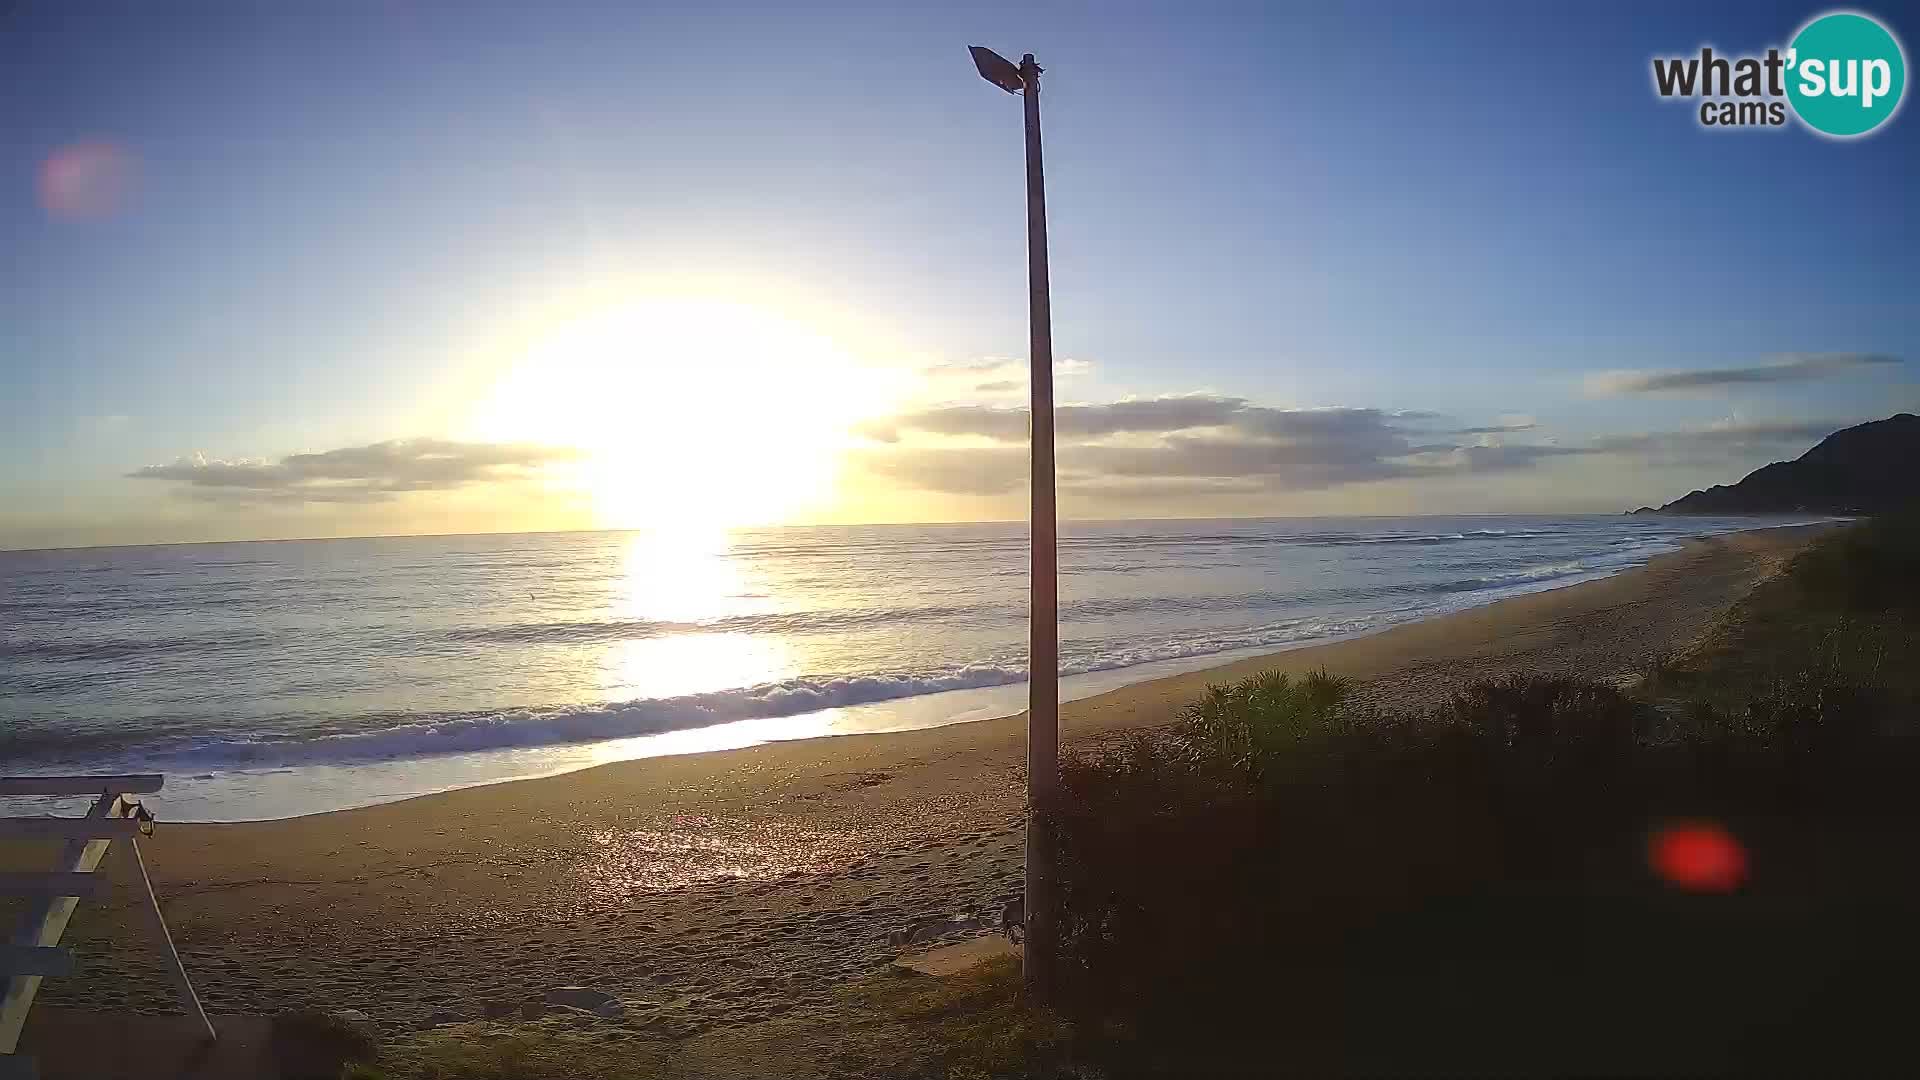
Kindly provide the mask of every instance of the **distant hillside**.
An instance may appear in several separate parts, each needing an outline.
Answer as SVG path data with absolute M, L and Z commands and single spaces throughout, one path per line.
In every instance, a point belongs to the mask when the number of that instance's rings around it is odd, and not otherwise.
M 1773 463 L 1756 470 L 1736 484 L 1695 491 L 1658 509 L 1643 508 L 1633 513 L 1745 514 L 1750 513 L 1879 513 L 1920 502 L 1920 417 L 1906 413 L 1835 432 L 1795 461 Z

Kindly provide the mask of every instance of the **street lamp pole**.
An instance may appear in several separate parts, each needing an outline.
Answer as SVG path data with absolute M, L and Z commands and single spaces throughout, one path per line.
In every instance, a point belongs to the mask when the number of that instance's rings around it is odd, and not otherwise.
M 1023 965 L 1026 986 L 1036 997 L 1046 998 L 1054 983 L 1056 956 L 1052 817 L 1058 774 L 1057 524 L 1055 490 L 1053 374 L 1045 199 L 1039 105 L 1041 69 L 1030 52 L 1017 67 L 985 48 L 973 47 L 972 54 L 983 78 L 1024 99 L 1030 304 L 1031 464 L 1030 569 L 1030 687 L 1027 752 L 1028 814 L 1025 857 L 1024 937 Z

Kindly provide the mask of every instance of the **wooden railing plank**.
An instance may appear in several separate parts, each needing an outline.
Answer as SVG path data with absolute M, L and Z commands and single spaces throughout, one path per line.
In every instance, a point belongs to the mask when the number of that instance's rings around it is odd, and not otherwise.
M 107 882 L 104 876 L 93 873 L 53 872 L 0 872 L 0 896 L 70 897 L 95 898 L 107 890 Z
M 110 775 L 93 775 L 0 777 L 0 795 L 21 796 L 93 796 L 123 794 L 152 794 L 162 789 L 165 776 L 158 774 L 114 774 Z
M 0 945 L 0 975 L 9 976 L 21 975 L 47 977 L 59 977 L 71 974 L 73 968 L 72 955 L 64 948 L 45 946 Z
M 52 896 L 28 903 L 19 934 L 14 940 L 15 945 L 57 947 L 79 901 L 73 896 Z M 0 999 L 0 1055 L 14 1054 L 26 1018 L 43 978 L 39 975 L 23 974 L 7 979 L 5 997 Z M 110 847 L 110 839 L 83 836 L 64 843 L 59 865 L 64 872 L 87 873 L 95 872 Z M 88 833 L 110 824 L 137 825 L 128 815 L 134 810 L 121 795 L 96 798 L 85 820 L 70 823 L 92 826 Z
M 218 1039 L 175 948 L 150 880 L 138 840 L 142 823 L 153 819 L 127 794 L 157 791 L 163 784 L 160 776 L 31 778 L 0 779 L 0 794 L 72 795 L 97 793 L 85 818 L 0 818 L 0 836 L 65 838 L 58 870 L 47 872 L 0 872 L 0 894 L 30 897 L 21 927 L 12 944 L 0 945 L 0 977 L 4 977 L 5 995 L 0 1000 L 0 1080 L 33 1075 L 33 1063 L 16 1055 L 20 1035 L 42 979 L 72 974 L 73 955 L 58 945 L 81 897 L 97 895 L 106 885 L 97 868 L 116 838 L 126 839 L 146 902 L 145 906 L 182 1005 L 195 1017 L 209 1042 Z
M 138 835 L 139 822 L 131 818 L 0 818 L 0 838 L 53 838 L 86 841 L 126 838 Z

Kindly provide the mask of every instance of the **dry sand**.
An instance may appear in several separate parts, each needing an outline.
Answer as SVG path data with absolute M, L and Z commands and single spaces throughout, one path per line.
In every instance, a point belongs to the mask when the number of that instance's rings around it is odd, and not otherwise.
M 302 1006 L 360 1009 L 390 1028 L 420 1027 L 443 1013 L 466 1018 L 562 984 L 599 988 L 626 1003 L 624 1030 L 676 1034 L 758 1019 L 825 1001 L 836 983 L 860 977 L 893 960 L 888 934 L 924 919 L 991 912 L 1022 888 L 1023 717 L 926 730 L 785 743 L 708 754 L 623 762 L 563 776 L 462 790 L 392 804 L 276 822 L 160 827 L 146 849 L 174 934 L 211 1011 L 261 1013 Z M 1785 528 L 1707 539 L 1614 578 L 1513 599 L 1352 641 L 1301 649 L 1120 689 L 1062 707 L 1070 750 L 1167 722 L 1206 685 L 1266 670 L 1326 669 L 1367 682 L 1366 695 L 1381 705 L 1426 708 L 1465 681 L 1518 670 L 1566 671 L 1599 678 L 1628 678 L 1656 655 L 1682 649 L 1810 536 L 1809 528 Z M 107 906 L 85 905 L 73 928 L 81 972 L 46 984 L 44 1003 L 94 1009 L 167 1009 L 170 994 L 125 891 Z

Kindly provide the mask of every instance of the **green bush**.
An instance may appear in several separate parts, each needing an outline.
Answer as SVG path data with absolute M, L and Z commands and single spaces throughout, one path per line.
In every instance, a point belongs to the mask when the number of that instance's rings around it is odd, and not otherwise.
M 1700 814 L 1717 818 L 1776 813 L 1913 812 L 1916 754 L 1887 733 L 1882 699 L 1842 674 L 1815 669 L 1770 681 L 1736 710 L 1701 702 L 1665 712 L 1610 685 L 1565 677 L 1519 676 L 1471 685 L 1425 717 L 1362 717 L 1349 713 L 1341 680 L 1268 675 L 1208 691 L 1172 730 L 1101 758 L 1063 760 L 1060 804 L 1052 818 L 1060 858 L 1059 927 L 1066 1006 L 1080 1022 L 1125 1035 L 1108 1041 L 1106 1064 L 1116 1076 L 1206 1072 L 1199 1054 L 1217 1054 L 1221 1063 L 1262 1060 L 1283 1024 L 1289 1062 L 1339 1069 L 1340 994 L 1302 973 L 1351 971 L 1347 952 L 1380 926 L 1443 908 L 1455 898 L 1567 888 L 1603 858 L 1616 888 L 1646 874 L 1639 852 L 1651 824 Z M 1528 945 L 1517 928 L 1503 965 L 1564 948 L 1554 939 Z M 1516 984 L 1476 990 L 1517 1007 L 1532 1007 L 1533 993 Z M 1346 986 L 1353 1000 L 1369 1000 L 1376 986 Z
M 1185 710 L 1174 737 L 1198 767 L 1241 775 L 1259 784 L 1335 735 L 1338 709 L 1352 689 L 1352 683 L 1318 670 L 1297 680 L 1282 672 L 1263 673 L 1229 686 L 1210 686 L 1200 700 Z
M 1612 686 L 1564 677 L 1515 675 L 1503 679 L 1477 683 L 1452 696 L 1440 721 L 1484 743 L 1485 753 L 1502 758 L 1513 767 L 1552 773 L 1571 768 L 1586 770 L 1624 765 L 1647 732 L 1649 714 L 1646 706 Z
M 1908 617 L 1920 612 L 1920 507 L 1901 513 L 1877 517 L 1823 538 L 1800 553 L 1789 566 L 1788 577 L 1812 603 L 1864 613 L 1895 612 Z
M 1166 734 L 1141 738 L 1107 757 L 1064 759 L 1060 802 L 1052 818 L 1060 861 L 1059 931 L 1066 1002 L 1083 1024 L 1118 1021 L 1133 1034 L 1132 1059 L 1107 1062 L 1116 1073 L 1150 1072 L 1153 1049 L 1181 1044 L 1181 1056 L 1159 1063 L 1169 1072 L 1198 1070 L 1193 1040 L 1168 1035 L 1204 1029 L 1226 1060 L 1247 1050 L 1239 1035 L 1264 1030 L 1256 1013 L 1280 1006 L 1274 987 L 1263 984 L 1268 967 L 1287 968 L 1336 946 L 1346 931 L 1410 897 L 1445 890 L 1486 869 L 1485 795 L 1461 798 L 1458 770 L 1436 764 L 1453 750 L 1422 725 L 1364 722 L 1343 710 L 1352 684 L 1321 673 L 1298 679 L 1274 673 L 1208 691 Z
M 277 1014 L 269 1023 L 269 1046 L 280 1075 L 288 1080 L 336 1080 L 347 1065 L 375 1060 L 378 1052 L 377 1043 L 370 1033 L 333 1015 L 315 1010 L 303 1010 Z

